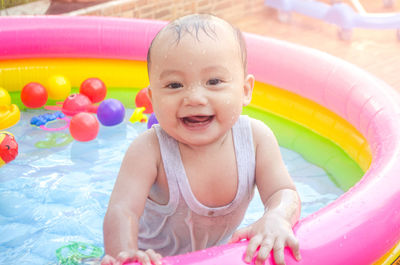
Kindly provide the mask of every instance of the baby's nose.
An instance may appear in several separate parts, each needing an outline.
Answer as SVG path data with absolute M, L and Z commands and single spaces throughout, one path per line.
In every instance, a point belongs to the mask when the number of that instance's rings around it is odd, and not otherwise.
M 189 87 L 185 96 L 184 101 L 186 105 L 203 105 L 207 104 L 208 100 L 207 99 L 206 92 L 204 88 L 199 86 L 195 86 L 197 87 Z

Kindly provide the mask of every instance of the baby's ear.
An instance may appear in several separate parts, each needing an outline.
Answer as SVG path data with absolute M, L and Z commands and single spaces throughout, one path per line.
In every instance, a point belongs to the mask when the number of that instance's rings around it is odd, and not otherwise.
M 243 106 L 247 106 L 251 101 L 253 89 L 254 88 L 255 78 L 253 75 L 250 74 L 246 76 L 244 82 L 244 91 Z
M 149 98 L 151 102 L 152 100 L 152 93 L 150 85 L 149 86 L 145 88 L 147 93 L 148 98 Z

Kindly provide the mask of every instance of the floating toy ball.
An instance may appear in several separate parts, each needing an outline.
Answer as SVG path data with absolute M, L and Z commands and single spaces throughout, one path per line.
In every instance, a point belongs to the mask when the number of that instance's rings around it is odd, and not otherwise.
M 59 75 L 52 75 L 47 81 L 47 89 L 49 98 L 52 99 L 58 100 L 65 99 L 70 94 L 71 90 L 71 86 L 70 81 L 63 76 Z
M 148 87 L 141 89 L 137 94 L 135 100 L 136 107 L 145 107 L 145 109 L 144 113 L 149 114 L 153 112 L 152 104 L 148 96 Z
M 129 121 L 133 123 L 138 122 L 146 122 L 148 121 L 148 117 L 142 113 L 145 111 L 145 107 L 138 107 L 140 108 L 136 108 L 130 118 Z
M 97 116 L 101 124 L 105 126 L 111 126 L 116 125 L 122 122 L 125 116 L 125 109 L 123 105 L 119 100 L 115 99 L 105 99 L 99 106 L 97 112 Z
M 16 141 L 14 136 L 11 133 L 3 131 L 4 132 L 0 132 L 0 167 L 7 163 L 8 163 L 15 159 L 18 154 L 18 145 Z
M 85 142 L 90 141 L 96 138 L 99 131 L 99 123 L 94 115 L 91 114 L 86 112 L 81 112 L 72 117 L 69 128 L 71 136 L 76 140 L 78 141 Z
M 1 87 L 0 88 L 0 106 L 5 105 L 11 105 L 11 98 L 8 92 L 8 91 Z
M 107 90 L 105 85 L 103 81 L 97 78 L 90 78 L 88 79 L 87 79 L 81 84 L 80 89 L 80 93 L 85 95 L 90 99 L 92 103 L 97 103 L 101 101 L 105 98 Z
M 158 121 L 154 113 L 152 113 L 149 118 L 148 120 L 147 127 L 149 130 L 154 124 L 158 124 Z
M 21 92 L 21 100 L 24 105 L 29 108 L 37 108 L 41 107 L 46 104 L 48 98 L 48 94 L 46 90 L 43 85 L 40 84 L 35 82 L 30 82 L 24 86 Z

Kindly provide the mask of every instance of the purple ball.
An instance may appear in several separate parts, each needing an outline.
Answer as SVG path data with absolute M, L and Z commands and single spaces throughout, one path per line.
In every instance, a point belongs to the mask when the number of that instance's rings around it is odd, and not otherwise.
M 158 121 L 154 113 L 152 113 L 149 118 L 147 124 L 147 128 L 149 129 L 151 128 L 153 124 L 158 124 Z
M 116 125 L 120 123 L 124 120 L 125 114 L 125 109 L 123 105 L 119 100 L 115 99 L 107 99 L 103 101 L 102 101 L 98 108 L 97 112 L 97 116 L 101 124 L 105 126 L 111 126 Z

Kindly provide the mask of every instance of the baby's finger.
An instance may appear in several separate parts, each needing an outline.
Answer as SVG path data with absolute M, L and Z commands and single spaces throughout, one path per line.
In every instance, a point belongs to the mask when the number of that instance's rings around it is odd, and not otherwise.
M 123 251 L 124 252 L 120 252 L 117 257 L 116 260 L 118 263 L 119 264 L 123 264 L 127 262 L 131 262 L 136 261 L 135 257 L 133 252 Z
M 283 240 L 279 239 L 278 238 L 275 242 L 273 249 L 274 255 L 274 259 L 276 264 L 279 265 L 283 265 L 285 264 L 284 257 L 284 252 L 285 244 Z
M 145 251 L 150 259 L 153 263 L 153 264 L 157 265 L 161 265 L 162 264 L 161 261 L 161 256 L 158 252 L 157 254 L 153 249 L 149 249 Z
M 287 244 L 290 248 L 291 249 L 294 256 L 297 261 L 301 260 L 301 257 L 299 243 L 298 239 L 296 237 L 292 236 L 287 240 Z
M 258 265 L 264 264 L 265 261 L 268 257 L 273 247 L 273 241 L 272 241 L 268 239 L 263 241 L 258 252 L 257 258 L 256 259 L 255 264 Z
M 260 245 L 262 240 L 262 237 L 260 236 L 255 236 L 251 238 L 247 247 L 244 261 L 247 263 L 250 263 L 255 254 L 255 253 L 257 249 Z
M 116 260 L 111 256 L 110 255 L 106 255 L 102 258 L 101 263 L 101 265 L 112 265 L 116 264 Z
M 249 238 L 248 233 L 249 235 L 249 231 L 248 227 L 246 227 L 236 230 L 229 241 L 229 243 L 234 243 L 239 241 L 243 239 L 247 239 Z
M 143 265 L 151 265 L 151 261 L 149 257 L 146 252 L 140 251 L 139 250 L 136 254 L 136 257 L 139 262 Z

